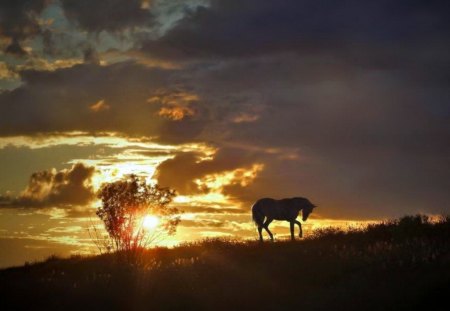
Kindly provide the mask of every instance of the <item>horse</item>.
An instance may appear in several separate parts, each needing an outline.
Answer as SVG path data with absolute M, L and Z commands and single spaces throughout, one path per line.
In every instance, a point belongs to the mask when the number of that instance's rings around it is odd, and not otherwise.
M 296 220 L 299 214 L 300 210 L 302 210 L 302 220 L 305 221 L 316 206 L 309 201 L 308 199 L 300 197 L 296 197 L 292 198 L 277 200 L 270 198 L 264 198 L 257 201 L 252 207 L 252 218 L 258 228 L 259 237 L 261 242 L 263 241 L 262 232 L 263 227 L 269 235 L 271 240 L 273 241 L 273 235 L 267 226 L 274 220 L 285 220 L 291 223 L 290 224 L 291 240 L 295 240 L 294 235 L 294 226 L 296 223 L 299 227 L 299 237 L 302 238 L 302 227 L 300 222 Z

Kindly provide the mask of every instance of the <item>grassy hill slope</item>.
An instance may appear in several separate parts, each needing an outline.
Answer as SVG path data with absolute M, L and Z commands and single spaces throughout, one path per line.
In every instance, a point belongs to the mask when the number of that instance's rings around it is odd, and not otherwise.
M 17 268 L 0 270 L 0 310 L 290 310 L 447 310 L 450 291 L 450 217 L 437 222 L 431 222 L 422 216 L 409 216 L 402 219 L 371 226 L 367 229 L 345 232 L 335 229 L 320 230 L 311 238 L 294 242 L 264 243 L 214 239 L 181 246 L 173 249 L 157 248 L 141 252 L 135 265 L 126 264 L 115 254 L 84 258 L 74 257 L 67 259 L 50 258 L 46 261 Z

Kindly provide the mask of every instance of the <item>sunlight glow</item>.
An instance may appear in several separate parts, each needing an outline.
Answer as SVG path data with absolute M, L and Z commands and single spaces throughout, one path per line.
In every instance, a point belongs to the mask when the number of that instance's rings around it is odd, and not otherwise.
M 234 170 L 226 171 L 220 173 L 212 174 L 207 175 L 202 178 L 196 179 L 195 183 L 200 186 L 205 186 L 210 189 L 216 192 L 220 191 L 224 186 L 230 185 L 234 185 L 236 184 L 245 187 L 252 183 L 257 176 L 264 168 L 264 164 L 256 163 L 250 167 L 246 167 L 238 168 Z
M 24 147 L 32 149 L 37 149 L 61 145 L 76 146 L 85 146 L 94 145 L 118 149 L 127 148 L 141 149 L 155 151 L 168 152 L 198 152 L 201 158 L 208 159 L 216 153 L 216 148 L 205 143 L 191 143 L 176 145 L 161 144 L 153 141 L 154 137 L 134 137 L 118 132 L 100 132 L 93 134 L 81 131 L 69 131 L 65 132 L 56 132 L 39 135 L 30 135 L 8 136 L 0 138 L 0 150 L 7 146 Z
M 74 158 L 64 164 L 71 165 L 78 163 L 82 163 L 88 166 L 95 166 L 96 170 L 94 175 L 91 180 L 91 184 L 95 191 L 99 190 L 102 184 L 106 182 L 113 182 L 122 178 L 127 175 L 132 174 L 146 177 L 146 181 L 152 185 L 156 181 L 152 179 L 157 166 L 164 161 L 172 158 L 179 152 L 192 152 L 196 154 L 199 162 L 212 160 L 218 148 L 204 143 L 192 143 L 176 145 L 162 144 L 155 142 L 152 137 L 133 137 L 117 132 L 101 132 L 93 134 L 81 131 L 72 131 L 70 132 L 57 132 L 38 135 L 24 136 L 14 136 L 0 137 L 0 150 L 9 146 L 33 149 L 50 148 L 58 146 L 76 146 L 80 147 L 93 146 L 97 146 L 100 148 L 96 154 L 91 155 L 87 158 Z
M 143 220 L 143 227 L 148 230 L 149 230 L 153 229 L 157 227 L 159 223 L 159 218 L 153 215 L 146 215 Z

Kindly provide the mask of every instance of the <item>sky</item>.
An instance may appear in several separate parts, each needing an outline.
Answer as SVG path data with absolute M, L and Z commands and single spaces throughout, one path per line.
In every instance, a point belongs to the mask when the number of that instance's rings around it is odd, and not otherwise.
M 305 197 L 318 206 L 304 226 L 305 234 L 320 226 L 356 224 L 413 214 L 448 215 L 450 211 L 450 37 L 449 2 L 442 0 L 349 0 L 343 1 L 297 0 L 2 0 L 0 8 L 0 267 L 20 264 L 54 254 L 63 255 L 92 253 L 93 245 L 87 229 L 98 224 L 95 213 L 99 205 L 96 194 L 102 183 L 115 181 L 133 173 L 152 183 L 175 189 L 178 195 L 172 203 L 184 211 L 177 234 L 163 242 L 167 245 L 209 237 L 256 238 L 256 230 L 251 222 L 250 207 L 259 198 Z M 279 222 L 272 225 L 279 238 L 287 232 L 288 224 Z

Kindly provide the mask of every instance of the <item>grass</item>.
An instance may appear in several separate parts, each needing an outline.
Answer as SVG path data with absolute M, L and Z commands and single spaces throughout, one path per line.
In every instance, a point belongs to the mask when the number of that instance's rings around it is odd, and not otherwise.
M 319 230 L 310 238 L 294 242 L 283 241 L 261 244 L 257 242 L 226 239 L 208 239 L 200 242 L 185 244 L 173 249 L 157 248 L 141 252 L 133 264 L 125 264 L 118 254 L 62 259 L 53 256 L 44 262 L 31 264 L 22 267 L 0 270 L 0 309 L 5 310 L 226 310 L 433 310 L 445 309 L 450 292 L 450 217 L 444 218 L 436 222 L 431 222 L 424 216 L 418 215 L 373 225 L 366 228 L 343 231 L 333 228 Z

